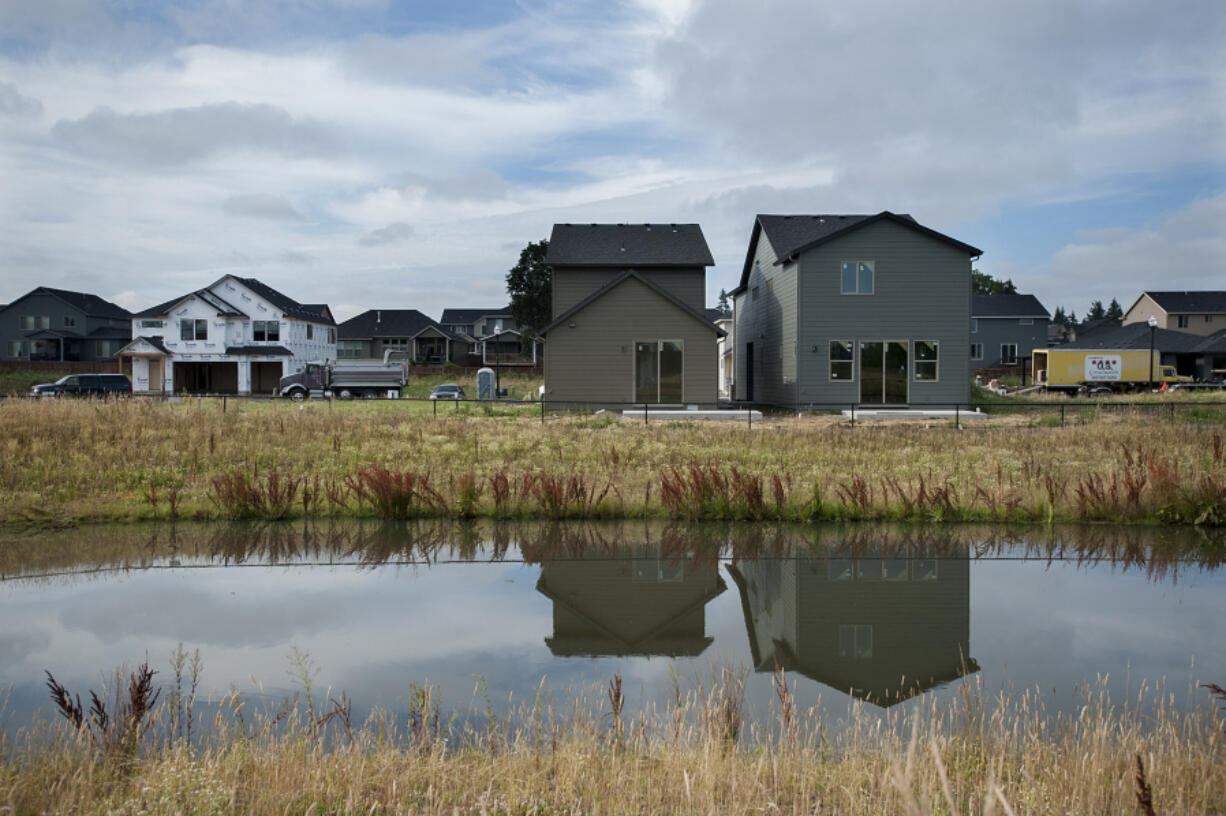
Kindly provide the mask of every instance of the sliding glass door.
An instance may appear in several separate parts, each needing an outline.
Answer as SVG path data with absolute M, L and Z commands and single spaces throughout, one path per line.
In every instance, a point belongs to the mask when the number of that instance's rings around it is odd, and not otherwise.
M 634 401 L 646 403 L 679 403 L 683 401 L 683 341 L 636 341 L 635 346 L 634 373 Z
M 878 341 L 865 341 L 860 343 L 860 403 L 870 405 L 906 405 L 908 400 L 908 347 L 906 342 Z

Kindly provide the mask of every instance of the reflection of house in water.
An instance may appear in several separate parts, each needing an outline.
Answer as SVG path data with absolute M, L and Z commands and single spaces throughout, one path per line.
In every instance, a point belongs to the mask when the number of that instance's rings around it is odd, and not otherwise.
M 886 707 L 978 669 L 977 663 L 969 655 L 969 562 L 964 549 L 959 556 L 937 559 L 903 551 L 885 558 L 869 553 L 848 557 L 742 560 L 727 567 L 740 591 L 756 671 L 773 671 L 776 662 L 786 670 L 799 672 L 825 685 Z
M 553 601 L 554 634 L 545 641 L 555 656 L 598 655 L 693 656 L 702 653 L 713 640 L 705 635 L 705 605 L 727 588 L 713 559 L 694 564 L 682 554 L 679 558 L 661 555 L 660 546 L 645 544 L 614 553 L 586 553 L 579 557 L 544 561 L 536 589 Z

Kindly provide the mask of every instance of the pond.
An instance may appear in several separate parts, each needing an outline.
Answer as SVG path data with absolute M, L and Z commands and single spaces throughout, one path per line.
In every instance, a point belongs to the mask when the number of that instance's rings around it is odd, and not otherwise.
M 1209 697 L 1196 683 L 1225 683 L 1226 545 L 1218 534 L 1172 529 L 836 525 L 677 525 L 641 521 L 608 523 L 355 523 L 107 527 L 9 536 L 0 546 L 0 688 L 9 688 L 2 724 L 8 730 L 49 714 L 45 670 L 82 697 L 111 677 L 115 667 L 148 661 L 163 686 L 171 679 L 170 656 L 178 646 L 201 653 L 201 699 L 235 690 L 263 699 L 288 698 L 312 673 L 316 696 L 348 694 L 357 717 L 375 707 L 403 713 L 415 688 L 429 686 L 442 710 L 469 717 L 548 694 L 605 688 L 618 675 L 630 707 L 666 703 L 675 685 L 701 688 L 723 666 L 745 671 L 747 716 L 766 716 L 774 700 L 773 671 L 782 667 L 800 707 L 816 707 L 834 722 L 854 706 L 894 711 L 957 694 L 964 680 L 997 697 L 1034 689 L 1052 711 L 1075 711 L 1089 687 L 1103 686 L 1120 702 L 1160 685 L 1174 707 L 1202 706 Z

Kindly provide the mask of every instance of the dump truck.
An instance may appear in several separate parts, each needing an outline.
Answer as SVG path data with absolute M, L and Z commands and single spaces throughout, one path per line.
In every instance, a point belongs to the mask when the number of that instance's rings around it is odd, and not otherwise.
M 383 361 L 365 360 L 311 361 L 297 373 L 281 378 L 279 386 L 279 395 L 297 401 L 310 397 L 319 398 L 332 396 L 344 400 L 358 398 L 387 397 L 398 398 L 408 379 L 407 363 L 389 361 L 386 356 Z
M 1035 349 L 1032 354 L 1033 382 L 1050 391 L 1065 391 L 1071 393 L 1096 393 L 1119 392 L 1147 388 L 1152 384 L 1180 384 L 1191 383 L 1193 378 L 1177 374 L 1175 366 L 1161 364 L 1159 352 L 1130 349 L 1052 349 Z

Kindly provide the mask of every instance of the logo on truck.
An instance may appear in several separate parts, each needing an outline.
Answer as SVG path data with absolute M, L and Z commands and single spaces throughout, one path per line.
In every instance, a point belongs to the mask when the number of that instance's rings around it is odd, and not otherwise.
M 1085 381 L 1120 381 L 1122 373 L 1122 357 L 1118 355 L 1088 355 L 1085 359 Z

